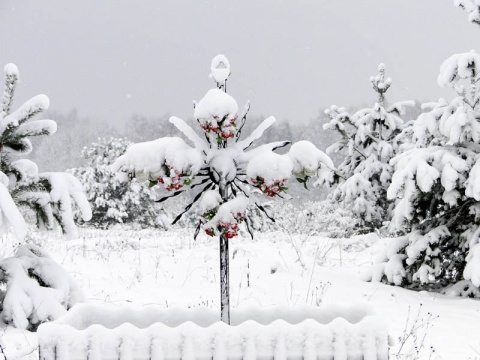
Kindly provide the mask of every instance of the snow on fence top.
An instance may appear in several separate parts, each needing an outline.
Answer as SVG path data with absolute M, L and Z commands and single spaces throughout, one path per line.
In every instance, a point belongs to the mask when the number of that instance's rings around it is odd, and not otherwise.
M 69 314 L 60 320 L 42 325 L 39 330 L 40 359 L 141 359 L 258 359 L 264 358 L 345 359 L 349 358 L 388 359 L 388 335 L 383 321 L 369 314 L 369 308 L 362 306 L 343 308 L 338 306 L 321 308 L 308 307 L 292 311 L 286 307 L 267 310 L 245 310 L 232 312 L 232 326 L 216 321 L 217 313 L 211 309 L 201 309 L 177 310 L 151 308 L 135 310 L 130 307 L 114 307 L 110 309 L 96 305 L 78 305 Z M 193 319 L 196 323 L 190 322 L 185 319 Z
M 178 307 L 162 308 L 154 305 L 138 307 L 134 306 L 123 306 L 87 304 L 82 303 L 75 306 L 64 316 L 53 323 L 71 326 L 78 330 L 83 330 L 95 324 L 99 324 L 108 328 L 115 328 L 126 322 L 131 323 L 134 327 L 146 328 L 158 321 L 172 327 L 176 327 L 187 321 L 192 321 L 203 327 L 207 327 L 218 321 L 218 313 L 215 309 L 205 308 L 191 308 L 187 309 Z M 353 305 L 332 305 L 320 307 L 308 306 L 296 307 L 294 312 L 291 308 L 284 306 L 264 307 L 260 308 L 254 307 L 248 307 L 234 310 L 232 314 L 232 325 L 238 325 L 249 320 L 254 320 L 260 324 L 267 325 L 278 319 L 284 320 L 295 325 L 306 319 L 312 319 L 322 324 L 328 324 L 336 318 L 342 318 L 349 323 L 356 324 L 366 317 L 374 315 L 372 308 L 363 303 Z

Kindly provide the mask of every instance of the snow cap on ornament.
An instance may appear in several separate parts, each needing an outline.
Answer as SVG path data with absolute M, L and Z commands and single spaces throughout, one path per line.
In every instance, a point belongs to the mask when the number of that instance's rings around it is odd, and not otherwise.
M 211 68 L 210 78 L 213 78 L 216 83 L 218 88 L 224 88 L 227 80 L 231 72 L 230 68 L 230 64 L 227 58 L 223 54 L 219 54 L 212 59 Z

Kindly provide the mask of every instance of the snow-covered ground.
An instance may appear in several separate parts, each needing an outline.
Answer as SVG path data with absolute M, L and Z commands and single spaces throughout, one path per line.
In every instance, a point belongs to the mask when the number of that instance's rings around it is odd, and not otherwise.
M 477 332 L 480 321 L 480 301 L 424 292 L 415 292 L 378 283 L 367 283 L 360 280 L 362 272 L 369 266 L 383 241 L 373 234 L 346 239 L 339 239 L 302 235 L 290 235 L 279 232 L 257 233 L 254 241 L 244 235 L 230 240 L 230 266 L 231 304 L 233 308 L 255 306 L 284 305 L 294 308 L 306 304 L 317 306 L 344 304 L 369 304 L 388 324 L 390 334 L 396 343 L 391 350 L 391 359 L 480 359 L 480 339 Z M 34 233 L 33 236 L 42 247 L 75 278 L 91 303 L 130 304 L 138 305 L 155 304 L 166 308 L 175 306 L 219 308 L 219 280 L 218 241 L 202 234 L 194 242 L 192 229 L 183 229 L 166 232 L 149 230 L 131 230 L 120 227 L 104 231 L 87 228 L 80 229 L 80 239 L 68 241 L 58 233 Z M 0 338 L 5 356 L 8 360 L 19 358 L 38 359 L 36 334 L 4 326 Z M 12 236 L 3 236 L 0 240 L 0 256 L 7 257 L 13 254 L 16 242 Z M 409 357 L 404 355 L 423 345 L 420 355 Z M 401 351 L 402 356 L 394 356 Z

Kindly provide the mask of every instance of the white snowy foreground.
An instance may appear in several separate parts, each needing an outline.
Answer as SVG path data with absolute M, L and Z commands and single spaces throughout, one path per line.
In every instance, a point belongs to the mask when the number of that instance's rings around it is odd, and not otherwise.
M 415 292 L 378 283 L 367 283 L 360 280 L 362 272 L 371 265 L 373 259 L 385 241 L 372 234 L 346 239 L 331 239 L 317 236 L 293 235 L 278 232 L 264 233 L 257 232 L 255 241 L 244 235 L 230 240 L 231 258 L 230 266 L 231 302 L 233 308 L 266 307 L 273 305 L 282 305 L 294 309 L 306 304 L 317 306 L 371 307 L 388 325 L 390 334 L 397 343 L 391 348 L 390 359 L 480 359 L 480 338 L 477 333 L 480 322 L 480 301 L 424 292 Z M 94 304 L 135 305 L 155 305 L 166 308 L 177 307 L 189 308 L 206 306 L 215 309 L 219 309 L 218 241 L 202 234 L 193 242 L 193 228 L 166 232 L 147 230 L 131 230 L 119 228 L 105 231 L 84 228 L 79 229 L 81 236 L 78 240 L 67 241 L 58 233 L 33 233 L 35 240 L 75 278 L 86 294 L 87 301 Z M 6 359 L 38 359 L 36 334 L 3 325 L 0 341 Z M 12 236 L 2 236 L 1 240 L 2 257 L 12 256 L 17 243 Z M 414 351 L 415 346 L 423 346 L 418 357 Z M 406 355 L 413 352 L 412 358 Z M 400 340 L 407 336 L 406 342 Z

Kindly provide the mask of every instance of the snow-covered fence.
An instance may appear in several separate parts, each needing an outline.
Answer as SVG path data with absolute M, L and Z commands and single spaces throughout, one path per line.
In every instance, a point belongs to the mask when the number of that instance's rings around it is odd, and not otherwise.
M 121 307 L 81 304 L 74 307 L 64 318 L 42 325 L 38 330 L 41 360 L 54 359 L 258 359 L 388 359 L 388 335 L 385 322 L 370 314 L 368 308 L 360 306 L 346 308 L 334 307 L 292 309 L 281 307 L 254 310 L 232 311 L 231 326 L 219 321 L 217 312 L 211 309 L 199 308 L 186 310 L 170 309 Z

